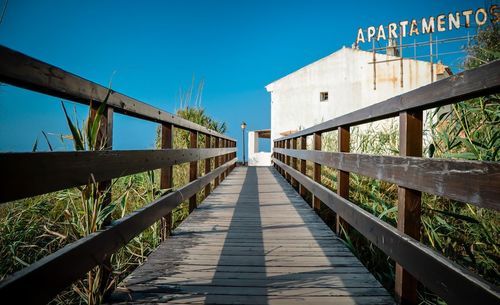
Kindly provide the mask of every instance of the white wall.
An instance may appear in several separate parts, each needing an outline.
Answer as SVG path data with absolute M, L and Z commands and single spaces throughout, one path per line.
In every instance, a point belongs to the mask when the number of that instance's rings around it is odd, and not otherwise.
M 286 131 L 303 129 L 379 102 L 430 83 L 431 79 L 431 64 L 427 62 L 408 59 L 403 59 L 403 76 L 404 86 L 400 88 L 400 60 L 376 64 L 376 91 L 373 87 L 374 81 L 373 64 L 369 64 L 373 59 L 373 53 L 349 48 L 344 48 L 336 52 L 278 80 L 265 87 L 271 94 L 271 147 L 274 139 L 282 137 L 281 133 Z M 382 54 L 376 54 L 377 61 L 399 58 Z M 327 102 L 320 102 L 320 92 L 328 92 L 329 97 Z M 434 80 L 444 76 L 437 75 L 438 65 L 434 64 Z M 443 71 L 442 65 L 439 70 Z
M 271 166 L 271 152 L 259 152 L 259 144 L 258 140 L 259 140 L 258 134 L 253 131 L 248 131 L 248 166 Z

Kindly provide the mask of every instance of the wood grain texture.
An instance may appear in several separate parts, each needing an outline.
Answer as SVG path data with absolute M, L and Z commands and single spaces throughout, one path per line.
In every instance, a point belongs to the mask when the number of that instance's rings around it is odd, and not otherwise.
M 0 81 L 8 84 L 84 104 L 89 105 L 92 101 L 100 103 L 104 100 L 110 89 L 59 68 L 0 45 Z M 207 134 L 227 139 L 233 139 L 185 119 L 176 116 L 166 111 L 157 108 L 112 90 L 107 103 L 111 107 L 118 113 L 160 123 L 169 123 L 186 130 L 197 131 L 203 134 Z
M 2 187 L 0 194 L 0 203 L 42 194 L 86 184 L 93 174 L 93 179 L 98 182 L 146 171 L 170 166 L 217 156 L 228 152 L 235 151 L 235 148 L 219 149 L 176 149 L 154 150 L 106 151 L 51 152 L 21 153 L 0 153 L 0 166 L 2 173 L 0 180 Z
M 174 128 L 172 124 L 165 123 L 161 125 L 161 149 L 169 149 L 173 148 Z M 162 167 L 160 173 L 160 188 L 165 190 L 173 188 L 173 165 Z M 170 234 L 171 229 L 172 225 L 172 215 L 173 214 L 169 213 L 161 218 L 160 227 L 160 238 L 162 241 L 167 239 Z
M 421 192 L 410 188 L 398 186 L 398 212 L 397 227 L 399 231 L 419 241 L 421 236 Z M 422 157 L 423 115 L 423 111 L 419 110 L 410 112 L 407 111 L 400 113 L 399 134 L 399 146 L 400 156 L 404 157 L 408 156 L 417 157 Z M 400 305 L 415 305 L 419 303 L 417 291 L 418 281 L 406 270 L 400 264 L 396 264 L 395 277 L 395 293 L 396 299 Z
M 312 134 L 316 132 L 324 132 L 331 131 L 341 126 L 354 126 L 387 118 L 399 116 L 399 112 L 413 110 L 424 110 L 459 102 L 472 98 L 500 92 L 500 61 L 498 60 L 475 69 L 466 71 L 435 82 L 408 92 L 350 113 L 324 122 L 276 140 L 284 140 Z
M 191 163 L 190 161 L 189 174 L 189 181 L 195 181 L 198 177 L 198 161 L 192 161 Z M 198 132 L 194 131 L 190 131 L 190 137 L 189 144 L 191 149 L 198 149 Z M 195 192 L 189 199 L 189 213 L 191 213 L 197 206 L 197 196 Z
M 313 167 L 313 180 L 321 184 L 321 164 L 317 162 L 314 162 Z M 314 133 L 313 136 L 313 146 L 314 150 L 319 151 L 323 150 L 322 149 L 322 138 L 321 133 Z M 317 211 L 319 211 L 321 203 L 320 199 L 313 195 L 313 200 L 312 204 L 313 208 Z M 287 155 L 289 154 L 284 154 Z
M 303 184 L 328 207 L 338 214 L 361 234 L 401 265 L 426 287 L 438 295 L 450 304 L 496 304 L 500 302 L 500 291 L 498 287 L 483 280 L 478 276 L 461 267 L 430 248 L 409 237 L 365 210 L 304 175 L 274 158 L 275 163 Z
M 277 148 L 276 153 L 286 154 L 338 169 L 382 180 L 409 188 L 436 195 L 447 197 L 451 199 L 474 204 L 481 207 L 500 210 L 500 204 L 498 200 L 500 196 L 500 163 L 494 162 L 442 159 L 435 159 L 411 157 L 387 156 L 380 156 L 364 154 L 293 150 L 288 150 Z
M 337 194 L 344 198 L 349 199 L 349 171 L 337 170 Z M 349 126 L 342 126 L 338 128 L 338 152 L 350 152 L 350 130 Z M 337 213 L 336 218 L 336 233 L 340 236 L 342 227 L 347 233 L 348 229 L 348 224 L 342 220 L 340 216 Z
M 271 167 L 237 167 L 173 233 L 172 237 L 161 244 L 159 248 L 149 256 L 148 261 L 129 275 L 112 296 L 111 303 L 157 303 L 252 304 L 393 304 L 394 300 L 284 179 Z
M 218 175 L 236 162 L 236 158 L 204 176 L 170 193 L 159 198 L 145 206 L 116 221 L 101 231 L 97 232 L 68 245 L 61 249 L 47 256 L 0 282 L 0 299 L 7 304 L 14 304 L 19 302 L 19 295 L 23 295 L 23 302 L 27 304 L 46 304 L 60 292 L 82 277 L 95 266 L 105 261 L 115 252 L 163 216 L 169 213 L 181 203 L 201 190 Z M 40 283 L 46 283 L 50 278 L 50 285 L 40 285 Z M 30 293 L 26 293 L 26 287 L 30 287 Z

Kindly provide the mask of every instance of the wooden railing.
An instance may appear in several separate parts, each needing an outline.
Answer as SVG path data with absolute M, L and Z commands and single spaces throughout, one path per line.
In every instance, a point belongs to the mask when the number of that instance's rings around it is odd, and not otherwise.
M 111 255 L 157 221 L 162 220 L 162 239 L 168 237 L 171 226 L 171 211 L 189 198 L 189 212 L 196 208 L 196 194 L 203 190 L 207 196 L 210 192 L 212 180 L 215 188 L 236 165 L 236 140 L 109 89 L 48 64 L 7 48 L 0 46 L 0 82 L 43 93 L 88 105 L 96 109 L 107 98 L 104 118 L 101 122 L 102 132 L 98 141 L 105 141 L 106 150 L 97 151 L 19 153 L 0 153 L 1 182 L 0 203 L 2 203 L 86 184 L 92 179 L 102 187 L 109 187 L 111 179 L 155 169 L 161 169 L 160 188 L 172 189 L 173 165 L 190 162 L 189 183 L 180 188 L 176 189 L 123 218 L 114 221 L 102 230 L 70 244 L 9 277 L 0 283 L 0 300 L 7 304 L 21 299 L 24 304 L 44 304 L 97 265 L 106 264 Z M 161 124 L 161 150 L 112 151 L 113 112 L 120 113 Z M 190 149 L 173 149 L 174 129 L 185 130 L 190 133 Z M 199 178 L 198 163 L 205 159 L 205 174 Z M 198 139 L 201 135 L 205 137 L 205 148 L 198 148 Z M 108 204 L 112 198 L 108 191 Z M 212 159 L 215 168 L 211 169 Z
M 499 288 L 485 281 L 426 246 L 420 243 L 421 192 L 442 196 L 490 209 L 500 210 L 500 164 L 496 162 L 484 162 L 422 158 L 422 122 L 423 110 L 460 102 L 467 99 L 500 92 L 500 62 L 496 61 L 476 69 L 464 72 L 337 118 L 325 122 L 274 141 L 273 159 L 274 165 L 293 185 L 298 183 L 300 195 L 307 189 L 313 194 L 313 207 L 318 210 L 321 201 L 337 214 L 337 235 L 340 224 L 352 226 L 375 245 L 396 261 L 395 293 L 398 302 L 412 304 L 417 302 L 416 286 L 418 281 L 451 304 L 500 304 Z M 398 185 L 398 212 L 397 229 L 349 201 L 349 176 L 351 172 Z M 350 127 L 398 116 L 400 121 L 399 142 L 400 156 L 381 156 L 353 153 L 349 153 Z M 321 184 L 321 165 L 338 169 L 337 194 Z M 338 152 L 321 152 L 321 134 L 335 129 L 338 133 Z M 313 162 L 313 174 L 310 178 L 306 173 L 306 160 Z M 306 150 L 307 136 L 312 136 L 314 150 Z M 296 149 L 298 139 L 300 143 L 300 149 Z

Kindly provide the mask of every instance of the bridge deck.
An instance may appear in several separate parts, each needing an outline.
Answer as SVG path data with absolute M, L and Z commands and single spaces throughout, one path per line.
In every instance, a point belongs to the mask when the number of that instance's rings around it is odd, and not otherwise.
M 389 294 L 322 221 L 296 192 L 273 168 L 237 167 L 211 195 L 173 232 L 173 236 L 162 244 L 148 259 L 146 263 L 131 274 L 113 294 L 111 301 L 117 303 L 183 303 L 252 304 L 394 304 Z

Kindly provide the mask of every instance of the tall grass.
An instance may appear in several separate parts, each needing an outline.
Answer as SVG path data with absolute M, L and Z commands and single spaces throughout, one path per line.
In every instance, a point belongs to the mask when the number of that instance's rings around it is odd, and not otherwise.
M 422 199 L 422 242 L 464 267 L 478 274 L 495 285 L 500 285 L 500 275 L 499 270 L 500 254 L 498 244 L 500 237 L 500 215 L 497 211 L 480 208 L 468 203 L 457 202 L 443 197 L 423 193 Z M 451 158 L 499 162 L 500 158 L 500 95 L 490 95 L 427 112 L 424 134 L 424 155 L 431 158 Z M 393 226 L 397 225 L 397 186 L 392 184 L 351 173 L 350 182 L 350 200 Z M 394 283 L 394 261 L 373 245 L 355 230 L 342 230 L 344 241 L 386 288 L 392 290 Z M 383 129 L 367 126 L 353 129 L 351 133 L 351 152 L 383 155 L 398 155 L 398 128 L 394 121 L 388 120 Z M 500 58 L 500 37 L 497 25 L 479 33 L 477 43 L 469 49 L 469 55 L 464 64 L 467 70 Z M 336 171 L 329 168 L 322 168 L 322 183 L 334 190 L 336 189 Z M 422 286 L 419 291 L 422 304 L 445 304 L 442 300 Z M 335 134 L 328 133 L 323 139 L 323 150 L 336 151 L 337 141 Z M 327 207 L 322 207 L 321 214 L 326 219 L 332 219 Z M 332 228 L 335 222 L 329 221 Z
M 3 205 L 0 209 L 0 254 L 3 258 L 0 262 L 0 280 L 59 249 L 66 245 L 101 229 L 111 219 L 119 219 L 161 196 L 166 191 L 159 188 L 159 170 L 155 170 L 120 178 L 113 180 L 111 188 L 103 188 L 91 178 L 86 185 L 17 201 Z M 139 265 L 143 263 L 147 257 L 160 243 L 159 223 L 157 222 L 136 237 L 110 257 L 111 270 L 107 266 L 96 266 L 86 277 L 75 283 L 68 289 L 59 294 L 51 303 L 56 304 L 78 303 L 85 304 L 101 304 L 107 292 L 111 291 L 120 281 Z M 62 140 L 70 138 L 75 150 L 98 150 L 105 149 L 105 139 L 98 140 L 98 135 L 102 134 L 101 121 L 105 106 L 104 102 L 92 120 L 90 115 L 81 125 L 76 118 L 71 117 L 62 103 L 62 109 L 71 134 L 58 137 Z M 201 106 L 201 91 L 196 93 L 196 106 L 190 106 L 187 94 L 181 98 L 181 108 L 176 111 L 177 115 L 224 134 L 226 125 L 211 118 Z M 189 164 L 174 165 L 174 190 L 188 183 Z M 187 148 L 189 143 L 189 135 L 183 130 L 175 129 L 174 140 L 174 148 Z M 188 204 L 184 203 L 173 211 L 173 228 L 188 216 Z M 110 191 L 112 196 L 110 204 L 103 204 Z M 111 271 L 109 281 L 102 275 Z M 200 137 L 200 146 L 204 145 L 204 138 Z M 199 162 L 202 174 L 204 162 Z M 38 147 L 37 141 L 34 146 L 35 151 Z M 46 137 L 48 146 L 52 146 Z M 197 89 L 202 90 L 202 86 Z

